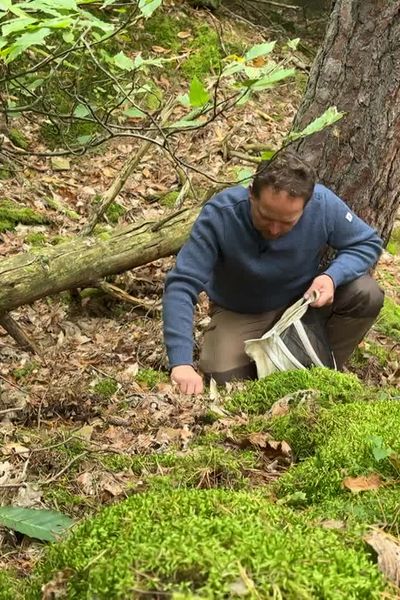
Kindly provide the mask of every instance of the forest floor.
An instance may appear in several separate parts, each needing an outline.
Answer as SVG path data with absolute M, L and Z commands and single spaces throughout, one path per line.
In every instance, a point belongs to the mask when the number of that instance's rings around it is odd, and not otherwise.
M 194 399 L 180 396 L 168 382 L 159 311 L 165 273 L 172 267 L 173 258 L 161 260 L 117 277 L 118 285 L 153 307 L 151 311 L 123 303 L 92 290 L 82 290 L 78 301 L 67 292 L 15 310 L 12 315 L 39 347 L 39 356 L 21 350 L 3 330 L 0 334 L 0 369 L 1 387 L 0 410 L 0 503 L 35 508 L 53 508 L 79 519 L 148 487 L 150 478 L 171 474 L 171 466 L 162 455 L 184 455 L 193 440 L 210 433 L 209 410 L 223 411 L 214 390 Z M 33 226 L 20 224 L 0 234 L 0 255 L 6 256 L 42 247 L 79 234 L 92 212 L 96 195 L 106 191 L 124 162 L 137 146 L 134 142 L 115 142 L 89 155 L 71 157 L 62 165 L 45 157 L 25 158 L 14 177 L 0 180 L 0 195 L 48 217 L 48 225 Z M 215 177 L 234 181 L 240 169 L 252 164 L 232 155 L 232 151 L 251 155 L 255 143 L 276 149 L 290 128 L 304 88 L 307 68 L 291 81 L 263 95 L 227 116 L 210 124 L 207 129 L 188 134 L 182 139 L 181 153 Z M 377 324 L 360 346 L 348 369 L 368 384 L 381 387 L 400 385 L 400 250 L 393 241 L 391 253 L 385 252 L 375 274 L 390 300 Z M 142 220 L 163 218 L 181 186 L 172 165 L 155 149 L 146 156 L 117 199 L 116 212 L 109 213 L 107 227 Z M 42 545 L 5 529 L 0 531 L 0 568 L 11 568 L 26 576 L 42 550 Z M 237 486 L 237 476 L 232 465 L 211 454 L 176 478 L 192 478 L 191 485 L 200 488 Z M 223 41 L 240 38 L 247 47 L 264 40 L 264 33 L 248 24 L 222 18 L 216 26 Z M 254 468 L 250 466 L 246 476 L 254 486 L 276 479 L 282 470 L 282 464 L 270 468 L 276 456 Z M 37 123 L 18 121 L 18 126 L 38 151 L 47 149 Z M 199 344 L 207 321 L 207 299 L 201 298 L 196 315 L 196 339 Z M 233 422 L 220 413 L 219 436 L 225 427 L 227 448 L 233 446 L 229 434 Z M 206 12 L 190 12 L 190 19 L 199 19 L 214 29 L 216 17 Z M 161 73 L 157 84 L 167 93 L 175 86 L 184 85 Z M 211 184 L 195 174 L 191 182 L 196 190 L 205 190 Z M 169 52 L 156 37 L 153 45 L 161 55 Z M 235 416 L 236 421 L 246 420 L 245 412 Z M 253 451 L 264 454 L 253 442 Z M 180 35 L 182 43 L 192 34 Z

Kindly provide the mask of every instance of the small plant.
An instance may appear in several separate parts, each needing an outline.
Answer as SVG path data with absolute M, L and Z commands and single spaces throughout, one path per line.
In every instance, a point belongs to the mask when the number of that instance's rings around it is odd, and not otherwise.
M 101 379 L 95 384 L 93 389 L 95 393 L 105 399 L 109 399 L 116 393 L 118 389 L 118 385 L 114 378 L 106 377 Z
M 153 369 L 149 368 L 150 369 L 140 369 L 135 378 L 138 383 L 143 386 L 151 390 L 155 388 L 159 384 L 168 382 L 168 378 L 166 374 L 160 371 L 157 371 Z

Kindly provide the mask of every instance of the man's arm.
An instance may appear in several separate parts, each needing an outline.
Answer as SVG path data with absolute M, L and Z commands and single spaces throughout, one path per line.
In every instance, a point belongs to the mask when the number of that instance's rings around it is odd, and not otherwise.
M 167 275 L 163 303 L 164 335 L 170 366 L 173 370 L 172 377 L 178 373 L 178 382 L 183 392 L 192 393 L 196 391 L 186 384 L 191 377 L 191 369 L 176 368 L 193 365 L 193 321 L 194 307 L 197 301 L 199 293 L 204 290 L 207 282 L 210 278 L 220 250 L 220 245 L 219 241 L 223 235 L 223 226 L 220 211 L 210 202 L 204 207 L 194 225 L 189 239 L 178 255 L 175 268 Z
M 327 206 L 328 242 L 333 249 L 338 251 L 336 256 L 324 273 L 332 279 L 336 288 L 349 282 L 365 274 L 377 261 L 382 251 L 382 241 L 374 230 L 352 212 L 348 206 L 332 192 L 328 190 Z
M 345 203 L 331 191 L 326 188 L 326 218 L 328 243 L 333 249 L 337 250 L 337 254 L 323 274 L 317 277 L 306 292 L 305 297 L 309 296 L 316 289 L 319 293 L 319 299 L 311 306 L 320 307 L 332 303 L 335 290 L 338 286 L 346 284 L 363 275 L 376 263 L 382 251 L 382 241 L 373 229 L 353 213 Z

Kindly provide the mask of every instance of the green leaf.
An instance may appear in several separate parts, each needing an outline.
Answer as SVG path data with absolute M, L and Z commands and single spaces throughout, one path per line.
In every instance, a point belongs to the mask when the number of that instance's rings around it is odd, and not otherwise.
M 190 102 L 189 95 L 187 94 L 182 94 L 177 97 L 177 101 L 183 106 L 186 108 L 189 108 L 190 106 Z
M 191 106 L 196 107 L 202 106 L 209 101 L 210 97 L 202 82 L 201 82 L 196 75 L 191 82 L 189 93 L 189 98 Z
M 73 34 L 72 31 L 67 31 L 62 34 L 63 39 L 67 44 L 71 44 L 73 43 L 75 39 Z
M 25 33 L 16 40 L 10 47 L 10 51 L 7 57 L 6 62 L 10 62 L 31 46 L 44 44 L 43 43 L 46 37 L 51 34 L 51 30 L 47 28 L 42 28 L 38 30 L 30 33 Z
M 150 17 L 157 8 L 162 4 L 162 0 L 140 0 L 139 3 L 139 8 L 143 16 L 146 18 Z
M 257 91 L 261 91 L 268 88 L 272 87 L 277 83 L 287 78 L 295 75 L 296 71 L 295 69 L 277 69 L 268 75 L 258 80 L 251 85 L 252 90 Z
M 30 17 L 18 17 L 18 18 L 10 20 L 2 25 L 2 35 L 6 37 L 13 33 L 21 31 L 28 29 L 28 26 L 37 23 L 37 19 Z
M 118 54 L 113 57 L 113 61 L 116 66 L 123 70 L 132 71 L 135 67 L 133 60 L 129 57 L 125 55 L 121 50 Z
M 276 44 L 276 40 L 272 42 L 269 42 L 255 45 L 248 51 L 246 53 L 244 57 L 246 61 L 250 61 L 262 56 L 270 54 L 273 50 Z
M 78 118 L 83 118 L 87 116 L 90 112 L 88 108 L 88 107 L 83 104 L 78 104 L 75 109 L 73 113 L 74 116 Z
M 294 51 L 297 49 L 298 45 L 300 42 L 300 38 L 296 38 L 292 39 L 287 42 L 287 46 L 292 50 Z
M 371 449 L 375 460 L 379 462 L 389 457 L 394 453 L 393 449 L 385 445 L 383 439 L 379 436 L 371 436 L 368 441 L 369 441 L 371 445 Z
M 0 0 L 0 11 L 2 11 L 6 12 L 11 8 L 12 4 L 12 0 Z
M 65 533 L 68 528 L 74 523 L 68 516 L 55 511 L 40 509 L 22 508 L 14 506 L 5 506 L 0 508 L 0 524 L 8 528 L 19 532 L 30 537 L 41 540 L 50 541 L 56 541 L 59 536 Z
M 137 118 L 142 118 L 146 116 L 146 113 L 139 109 L 134 107 L 125 110 L 123 114 L 128 117 Z
M 204 121 L 203 121 L 199 119 L 190 120 L 184 119 L 182 119 L 174 123 L 169 126 L 171 128 L 185 128 L 196 127 L 204 124 Z
M 306 128 L 301 131 L 297 132 L 293 132 L 289 134 L 288 139 L 292 141 L 311 135 L 322 130 L 343 118 L 345 114 L 344 112 L 338 112 L 336 106 L 332 106 L 326 110 L 323 114 L 310 123 Z
M 276 151 L 267 149 L 269 150 L 267 150 L 263 151 L 261 155 L 261 160 L 271 160 L 276 153 Z
M 237 177 L 236 182 L 245 187 L 247 187 L 253 176 L 254 172 L 254 171 L 249 168 L 242 168 L 237 171 Z

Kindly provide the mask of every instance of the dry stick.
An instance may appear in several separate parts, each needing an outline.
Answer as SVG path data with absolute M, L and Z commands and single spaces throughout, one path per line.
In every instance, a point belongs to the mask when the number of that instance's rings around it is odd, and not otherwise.
M 40 352 L 35 344 L 28 336 L 23 330 L 17 322 L 11 317 L 9 313 L 3 313 L 0 317 L 0 324 L 7 332 L 17 343 L 20 346 L 24 349 L 27 349 L 31 351 L 40 356 Z
M 112 284 L 102 281 L 95 286 L 100 289 L 106 293 L 122 301 L 127 303 L 132 304 L 138 307 L 143 307 L 146 311 L 155 313 L 158 317 L 161 309 L 155 304 L 152 304 L 132 296 L 120 288 Z
M 4 409 L 0 410 L 0 415 L 2 414 L 6 414 L 11 412 L 20 411 L 24 409 L 24 407 L 16 407 L 12 408 Z
M 80 454 L 76 456 L 62 469 L 52 477 L 46 480 L 41 480 L 36 483 L 39 485 L 46 485 L 52 483 L 56 480 L 63 474 L 76 462 L 88 454 L 88 451 L 85 451 Z
M 285 9 L 298 11 L 302 9 L 301 8 L 300 6 L 285 4 L 271 0 L 251 0 L 249 1 L 258 4 L 263 4 Z
M 229 154 L 230 156 L 239 158 L 248 162 L 259 164 L 261 162 L 261 158 L 259 157 L 252 156 L 248 154 L 238 151 L 233 150 L 229 150 Z
M 90 235 L 99 219 L 101 218 L 106 210 L 123 188 L 129 177 L 144 157 L 156 139 L 156 134 L 152 134 L 152 141 L 147 141 L 141 144 L 135 155 L 130 157 L 123 166 L 120 174 L 116 177 L 111 185 L 103 195 L 102 201 L 96 210 L 88 224 L 82 231 L 82 235 Z M 174 105 L 168 105 L 160 115 L 161 128 L 168 119 L 173 109 Z

